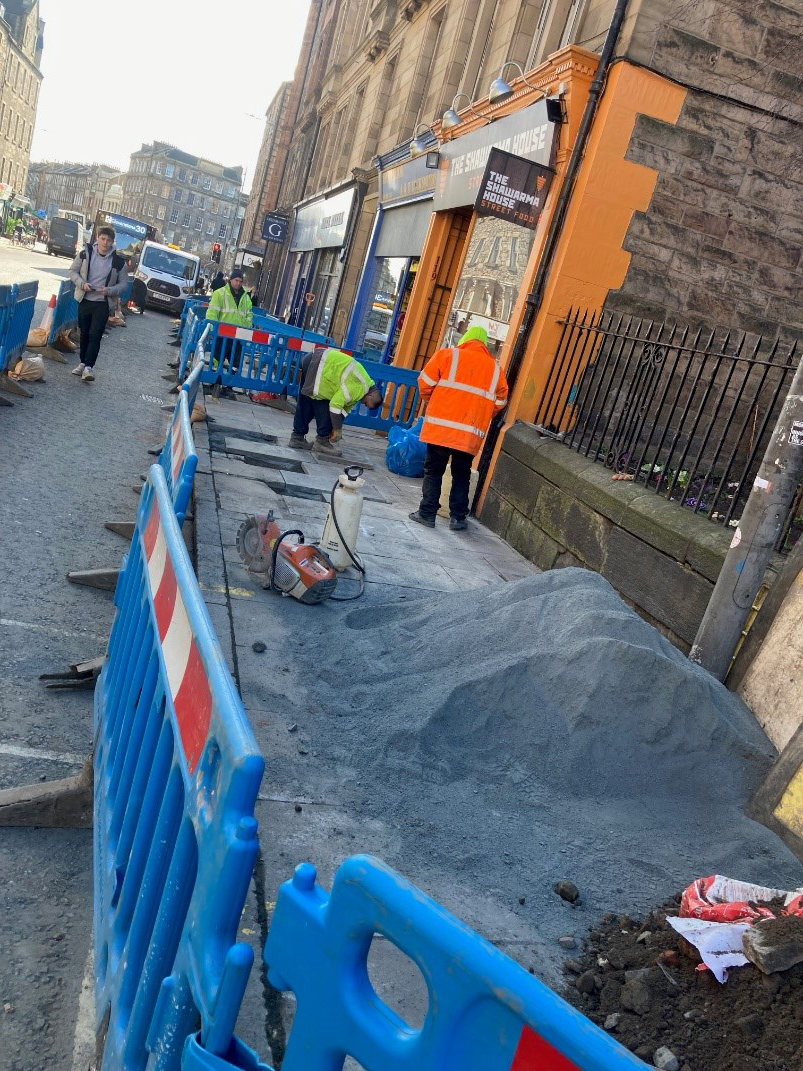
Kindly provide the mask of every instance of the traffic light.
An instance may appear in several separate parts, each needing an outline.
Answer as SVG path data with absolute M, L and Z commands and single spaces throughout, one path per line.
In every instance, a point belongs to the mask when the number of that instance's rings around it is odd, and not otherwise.
M 212 251 L 212 260 L 216 263 L 220 264 L 221 254 L 221 247 L 219 243 L 214 243 Z

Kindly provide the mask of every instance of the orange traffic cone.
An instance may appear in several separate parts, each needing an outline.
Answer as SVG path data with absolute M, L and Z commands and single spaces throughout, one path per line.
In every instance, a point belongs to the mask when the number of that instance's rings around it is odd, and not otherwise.
M 54 312 L 56 305 L 56 295 L 53 294 L 44 313 L 42 320 L 38 328 L 32 329 L 29 333 L 26 344 L 29 348 L 36 347 L 40 348 L 46 346 L 51 327 L 53 322 Z

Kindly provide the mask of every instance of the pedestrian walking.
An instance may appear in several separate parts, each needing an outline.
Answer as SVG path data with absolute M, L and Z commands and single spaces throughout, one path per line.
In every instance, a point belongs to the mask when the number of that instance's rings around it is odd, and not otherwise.
M 342 426 L 349 411 L 361 400 L 371 410 L 382 404 L 382 393 L 359 362 L 344 351 L 317 345 L 312 352 L 305 355 L 300 366 L 301 383 L 289 446 L 298 449 L 316 449 L 325 454 L 340 456 L 340 450 L 334 445 L 342 436 Z M 313 417 L 316 422 L 317 438 L 311 445 L 305 438 Z
M 75 287 L 75 298 L 78 303 L 78 320 L 80 332 L 80 363 L 71 372 L 75 375 L 80 375 L 83 381 L 92 381 L 96 378 L 94 370 L 103 334 L 112 309 L 127 286 L 128 276 L 125 258 L 114 250 L 115 232 L 111 226 L 103 226 L 98 230 L 96 242 L 87 245 L 76 257 L 70 268 L 70 278 Z
M 419 440 L 427 444 L 421 500 L 418 510 L 409 515 L 412 520 L 434 529 L 439 507 L 443 475 L 451 458 L 452 483 L 449 500 L 450 530 L 466 530 L 472 461 L 482 445 L 494 414 L 503 409 L 507 402 L 508 386 L 502 369 L 487 347 L 488 333 L 482 326 L 473 326 L 464 333 L 455 347 L 440 349 L 426 363 L 418 378 L 419 393 L 428 403 Z
M 225 286 L 225 279 L 222 271 L 218 269 L 218 271 L 212 280 L 210 286 L 210 291 L 214 292 Z

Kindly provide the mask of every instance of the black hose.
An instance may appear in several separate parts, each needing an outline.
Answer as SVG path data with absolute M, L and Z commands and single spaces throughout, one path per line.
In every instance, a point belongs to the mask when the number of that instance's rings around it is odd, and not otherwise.
M 270 581 L 270 590 L 280 594 L 285 594 L 275 584 L 274 578 L 277 559 L 279 548 L 284 539 L 291 535 L 299 537 L 301 543 L 303 544 L 305 539 L 304 534 L 301 530 L 288 530 L 281 534 L 276 540 L 274 544 L 271 558 Z

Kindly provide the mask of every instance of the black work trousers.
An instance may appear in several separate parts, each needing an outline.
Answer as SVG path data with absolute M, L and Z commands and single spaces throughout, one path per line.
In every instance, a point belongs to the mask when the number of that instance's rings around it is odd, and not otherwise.
M 293 431 L 295 435 L 305 436 L 314 417 L 316 423 L 317 435 L 321 438 L 330 438 L 333 428 L 329 406 L 329 401 L 325 399 L 315 400 L 304 394 L 299 392 L 293 423 Z
M 449 499 L 449 511 L 452 518 L 463 520 L 467 517 L 469 510 L 469 496 L 471 469 L 473 457 L 470 453 L 428 443 L 426 449 L 422 495 L 419 511 L 422 516 L 434 520 L 439 508 L 443 478 L 450 456 L 452 481 Z
M 101 300 L 89 300 L 85 297 L 78 305 L 78 321 L 80 332 L 80 362 L 89 367 L 94 367 L 98 356 L 100 345 L 110 312 L 108 302 L 105 297 Z

